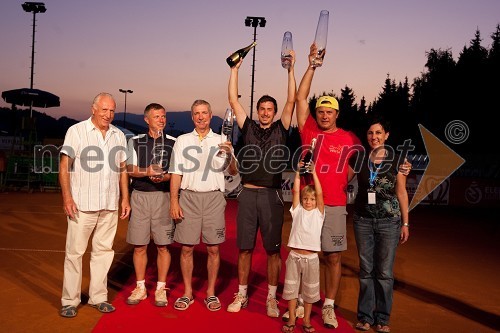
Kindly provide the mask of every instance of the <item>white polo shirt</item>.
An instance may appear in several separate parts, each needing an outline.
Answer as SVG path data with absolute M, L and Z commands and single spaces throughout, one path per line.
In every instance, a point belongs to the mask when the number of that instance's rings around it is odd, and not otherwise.
M 215 133 L 211 130 L 204 138 L 200 138 L 195 129 L 193 132 L 179 136 L 174 144 L 172 157 L 170 164 L 169 173 L 174 174 L 182 175 L 181 185 L 181 189 L 199 192 L 219 191 L 224 192 L 225 188 L 225 183 L 223 169 L 225 159 L 221 157 L 216 156 L 219 151 L 219 145 L 222 141 L 221 135 Z
M 74 160 L 70 174 L 70 184 L 72 197 L 80 211 L 117 210 L 120 193 L 119 183 L 120 175 L 120 163 L 126 161 L 126 139 L 124 133 L 111 124 L 104 138 L 99 130 L 89 118 L 70 127 L 67 132 L 61 152 Z

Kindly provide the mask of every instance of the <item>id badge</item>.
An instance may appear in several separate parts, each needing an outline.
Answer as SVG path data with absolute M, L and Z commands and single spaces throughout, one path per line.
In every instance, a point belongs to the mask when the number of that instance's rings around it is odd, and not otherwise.
M 376 204 L 376 193 L 371 191 L 369 191 L 368 194 L 368 204 Z

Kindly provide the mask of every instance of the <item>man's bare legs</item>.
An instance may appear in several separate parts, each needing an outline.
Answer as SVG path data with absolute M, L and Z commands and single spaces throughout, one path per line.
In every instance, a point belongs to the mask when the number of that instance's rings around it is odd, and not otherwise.
M 207 291 L 207 296 L 215 296 L 215 286 L 217 278 L 220 265 L 220 258 L 219 245 L 207 245 L 208 258 L 207 259 L 208 284 Z
M 336 328 L 338 325 L 334 310 L 334 301 L 336 296 L 339 289 L 341 277 L 341 252 L 332 252 L 324 253 L 326 265 L 325 276 L 325 302 L 323 306 L 322 313 L 323 321 L 325 326 L 329 328 Z
M 183 279 L 184 287 L 185 289 L 183 295 L 192 300 L 192 284 L 193 262 L 193 256 L 194 246 L 184 245 L 181 247 L 180 264 Z

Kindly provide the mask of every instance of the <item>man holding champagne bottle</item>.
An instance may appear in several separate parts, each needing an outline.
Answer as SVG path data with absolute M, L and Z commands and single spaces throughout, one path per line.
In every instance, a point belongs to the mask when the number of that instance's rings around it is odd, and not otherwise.
M 239 288 L 232 303 L 228 306 L 227 311 L 232 312 L 237 312 L 248 305 L 247 291 L 249 274 L 251 267 L 252 256 L 259 227 L 267 255 L 268 291 L 266 306 L 267 315 L 271 317 L 279 317 L 276 295 L 281 265 L 281 259 L 280 254 L 284 207 L 281 191 L 282 172 L 286 167 L 281 168 L 276 166 L 282 164 L 282 158 L 278 150 L 284 148 L 294 109 L 296 92 L 296 83 L 294 73 L 295 53 L 291 51 L 292 58 L 288 73 L 288 96 L 280 119 L 273 123 L 277 110 L 277 104 L 275 99 L 267 95 L 262 96 L 257 103 L 258 124 L 249 119 L 243 107 L 238 100 L 238 73 L 242 60 L 231 66 L 231 71 L 228 88 L 228 96 L 231 107 L 235 113 L 237 123 L 241 131 L 246 153 L 239 156 L 252 156 L 252 160 L 241 158 L 239 171 L 242 177 L 243 189 L 238 198 L 237 235 L 237 244 L 239 248 L 238 267 L 238 274 Z

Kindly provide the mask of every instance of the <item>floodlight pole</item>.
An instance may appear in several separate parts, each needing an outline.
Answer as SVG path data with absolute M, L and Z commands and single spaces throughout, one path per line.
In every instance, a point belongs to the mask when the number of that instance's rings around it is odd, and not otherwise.
M 247 26 L 251 26 L 254 28 L 253 37 L 253 42 L 256 42 L 256 34 L 257 26 L 264 27 L 265 27 L 266 23 L 266 19 L 263 17 L 252 17 L 248 16 L 245 20 L 245 25 Z M 254 90 L 255 67 L 255 61 L 256 47 L 254 47 L 253 50 L 252 68 L 251 89 L 251 95 L 250 114 L 250 118 L 252 121 L 253 112 Z
M 32 37 L 32 46 L 31 65 L 31 70 L 30 85 L 30 89 L 33 89 L 33 85 L 34 69 L 34 58 L 35 54 L 34 49 L 35 41 L 35 37 L 36 15 L 36 11 L 33 11 Z
M 30 88 L 33 89 L 34 73 L 34 57 L 35 53 L 34 49 L 35 45 L 35 41 L 36 13 L 44 13 L 46 10 L 45 4 L 40 2 L 25 2 L 22 6 L 23 10 L 27 12 L 33 12 L 32 35 L 32 42 L 31 65 Z M 30 117 L 32 117 L 32 106 L 30 103 Z
M 127 94 L 132 93 L 134 92 L 132 90 L 124 89 L 119 89 L 120 92 L 125 94 L 124 110 L 123 127 L 126 128 L 126 120 L 127 102 Z

